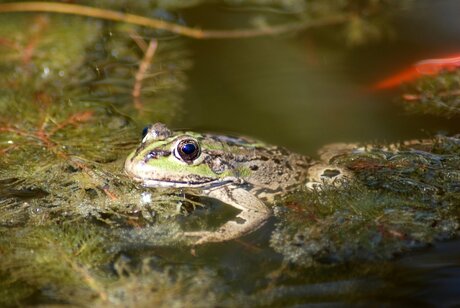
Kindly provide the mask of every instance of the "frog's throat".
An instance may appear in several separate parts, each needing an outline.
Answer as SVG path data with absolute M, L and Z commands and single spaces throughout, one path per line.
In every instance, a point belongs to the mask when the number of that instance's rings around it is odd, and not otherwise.
M 148 187 L 153 187 L 186 188 L 198 188 L 209 189 L 227 185 L 234 183 L 235 182 L 231 180 L 227 180 L 223 181 L 219 179 L 220 180 L 211 180 L 203 182 L 183 181 L 164 181 L 151 179 L 139 178 L 133 177 L 134 180 L 142 183 L 143 186 Z

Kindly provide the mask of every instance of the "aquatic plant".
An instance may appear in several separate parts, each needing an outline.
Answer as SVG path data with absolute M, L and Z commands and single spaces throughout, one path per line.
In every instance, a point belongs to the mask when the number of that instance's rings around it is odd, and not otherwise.
M 418 113 L 429 114 L 451 118 L 457 116 L 460 112 L 460 69 L 443 71 L 438 74 L 421 78 L 410 84 L 405 85 L 403 94 L 400 100 L 403 105 L 409 112 Z
M 168 23 L 164 28 L 144 28 L 124 20 L 88 18 L 77 12 L 69 17 L 56 14 L 2 15 L 0 38 L 0 121 L 0 306 L 26 305 L 34 303 L 105 306 L 109 305 L 140 306 L 149 304 L 205 307 L 218 305 L 292 303 L 283 299 L 300 290 L 288 286 L 289 279 L 307 273 L 319 273 L 304 279 L 305 283 L 353 276 L 355 272 L 339 275 L 337 270 L 349 263 L 388 259 L 399 253 L 455 235 L 458 229 L 459 169 L 459 137 L 440 136 L 435 139 L 404 144 L 358 147 L 329 159 L 354 173 L 354 177 L 340 187 L 330 186 L 312 192 L 299 186 L 298 191 L 277 201 L 275 208 L 276 226 L 270 237 L 270 245 L 278 254 L 267 259 L 272 271 L 264 270 L 244 295 L 231 287 L 242 282 L 233 277 L 233 269 L 219 268 L 213 254 L 208 264 L 197 264 L 185 240 L 179 236 L 184 227 L 198 225 L 204 229 L 211 225 L 197 213 L 214 204 L 197 197 L 194 191 L 155 190 L 138 187 L 122 174 L 122 165 L 127 153 L 138 144 L 141 127 L 147 122 L 168 122 L 180 114 L 181 92 L 186 85 L 185 70 L 191 65 L 186 42 L 179 34 L 193 33 L 200 38 L 222 38 L 270 35 L 323 26 L 343 25 L 345 41 L 355 44 L 384 35 L 387 31 L 383 26 L 384 14 L 380 14 L 392 1 L 267 1 L 245 1 L 247 7 L 258 6 L 276 14 L 257 14 L 244 29 L 208 31 L 182 24 L 178 16 L 157 7 L 175 8 L 196 5 L 206 1 L 99 1 L 86 4 L 102 9 L 120 10 L 144 16 L 154 16 L 180 26 L 178 31 Z M 435 84 L 430 95 L 437 97 L 457 84 L 453 78 L 443 90 Z M 254 255 L 262 250 L 243 241 L 237 244 Z M 161 258 L 162 249 L 174 250 Z M 207 254 L 205 248 L 192 253 Z M 240 1 L 226 1 L 237 6 Z M 357 282 L 351 289 L 363 286 Z M 429 105 L 437 100 L 425 100 Z

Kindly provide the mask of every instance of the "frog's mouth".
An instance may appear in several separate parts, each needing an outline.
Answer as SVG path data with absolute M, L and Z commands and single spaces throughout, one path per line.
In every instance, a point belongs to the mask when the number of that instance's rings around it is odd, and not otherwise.
M 235 182 L 235 179 L 231 177 L 221 178 L 208 176 L 192 175 L 182 174 L 176 173 L 170 176 L 170 172 L 165 172 L 164 170 L 146 166 L 145 163 L 133 163 L 128 158 L 125 163 L 125 173 L 136 182 L 140 182 L 144 187 L 158 187 L 181 188 L 213 188 L 227 185 Z
M 150 179 L 140 178 L 136 177 L 131 174 L 130 176 L 137 182 L 141 182 L 143 186 L 148 187 L 153 187 L 176 188 L 196 188 L 209 189 L 227 185 L 228 185 L 234 182 L 231 180 L 225 180 L 223 181 L 219 179 L 218 180 L 196 181 L 174 181 L 166 180 Z

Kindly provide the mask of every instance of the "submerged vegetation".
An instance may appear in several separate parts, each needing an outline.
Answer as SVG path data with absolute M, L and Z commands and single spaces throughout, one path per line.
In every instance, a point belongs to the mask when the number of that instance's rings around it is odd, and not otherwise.
M 356 178 L 352 181 L 344 183 L 339 189 L 333 186 L 317 191 L 306 191 L 292 196 L 276 209 L 281 221 L 271 240 L 271 245 L 291 262 L 309 265 L 317 263 L 341 263 L 347 261 L 387 259 L 410 249 L 423 247 L 437 240 L 450 238 L 456 235 L 459 227 L 458 204 L 460 204 L 460 138 L 440 136 L 434 139 L 415 141 L 395 145 L 381 146 L 355 147 L 348 152 L 330 158 L 330 162 L 337 163 L 352 171 Z
M 207 263 L 195 257 L 180 233 L 184 226 L 198 224 L 205 229 L 208 224 L 203 217 L 212 202 L 200 199 L 196 191 L 157 190 L 141 188 L 125 177 L 122 166 L 127 153 L 139 142 L 139 132 L 144 124 L 157 121 L 168 122 L 180 115 L 181 93 L 186 84 L 185 72 L 191 62 L 184 34 L 168 26 L 159 30 L 108 18 L 88 18 L 76 11 L 70 16 L 43 13 L 2 15 L 0 31 L 0 238 L 0 305 L 57 304 L 104 306 L 186 305 L 199 307 L 250 303 L 262 305 L 296 303 L 285 299 L 296 294 L 321 297 L 342 285 L 326 285 L 325 276 L 334 281 L 356 277 L 368 271 L 364 263 L 391 258 L 396 254 L 456 235 L 459 222 L 457 206 L 460 200 L 460 141 L 457 135 L 394 145 L 357 146 L 326 159 L 352 171 L 355 177 L 338 188 L 332 185 L 312 192 L 302 188 L 275 204 L 276 225 L 269 239 L 270 245 L 278 254 L 240 241 L 238 249 L 264 260 L 270 270 L 254 270 L 253 286 L 240 286 L 232 271 L 218 262 L 213 254 Z M 284 14 L 259 14 L 248 22 L 247 29 L 210 31 L 187 27 L 178 16 L 163 10 L 187 7 L 208 1 L 159 1 L 89 1 L 87 5 L 161 19 L 215 38 L 267 35 L 341 23 L 345 42 L 356 44 L 390 33 L 381 10 L 394 3 L 390 1 L 274 1 L 245 1 L 245 6 Z M 458 113 L 456 71 L 441 76 L 424 79 L 416 87 L 421 105 L 440 114 L 451 116 Z M 308 294 L 288 282 L 309 271 L 319 275 L 306 277 L 303 283 L 318 283 Z M 341 270 L 344 263 L 362 263 L 355 271 L 347 273 Z M 355 280 L 346 285 L 351 291 L 363 286 L 364 281 Z M 241 1 L 227 0 L 228 5 L 239 6 Z M 209 253 L 205 247 L 198 252 L 205 256 Z M 217 256 L 225 258 L 225 250 Z
M 411 84 L 406 85 L 404 93 L 401 100 L 408 111 L 416 113 L 430 114 L 447 117 L 448 118 L 454 117 L 460 113 L 460 74 L 459 70 L 452 71 L 451 69 L 448 71 L 441 71 L 437 74 L 433 76 L 426 76 L 417 80 Z

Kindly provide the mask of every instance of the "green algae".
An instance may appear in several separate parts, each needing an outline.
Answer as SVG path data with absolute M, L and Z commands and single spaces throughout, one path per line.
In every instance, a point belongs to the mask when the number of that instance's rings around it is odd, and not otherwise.
M 405 251 L 426 246 L 437 240 L 452 238 L 457 235 L 459 226 L 458 207 L 460 200 L 460 140 L 458 136 L 450 137 L 440 136 L 435 139 L 409 142 L 402 144 L 351 149 L 347 152 L 332 158 L 330 162 L 338 164 L 353 172 L 353 180 L 343 183 L 340 188 L 332 186 L 316 191 L 300 191 L 276 208 L 276 213 L 280 220 L 271 240 L 272 247 L 285 256 L 286 261 L 302 264 L 308 266 L 324 263 L 340 263 L 361 260 L 378 260 L 391 258 Z
M 135 118 L 140 122 L 147 117 L 151 120 L 166 120 L 174 114 L 179 100 L 178 95 L 182 86 L 184 67 L 179 59 L 184 54 L 183 49 L 178 43 L 160 42 L 161 47 L 155 59 L 157 64 L 148 73 L 154 76 L 143 79 L 143 84 L 146 88 L 141 97 L 143 110 L 133 108 L 131 93 L 135 80 L 133 71 L 142 59 L 142 50 L 136 47 L 130 33 L 135 33 L 136 29 L 127 29 L 120 26 L 86 20 L 85 26 L 77 27 L 75 23 L 81 23 L 81 17 L 44 16 L 40 15 L 38 21 L 29 18 L 30 27 L 41 27 L 39 36 L 36 32 L 30 39 L 37 40 L 30 58 L 25 61 L 18 50 L 6 47 L 1 50 L 6 53 L 17 55 L 18 60 L 5 62 L 1 68 L 8 71 L 17 68 L 19 73 L 2 75 L 4 85 L 12 85 L 10 89 L 4 88 L 0 106 L 0 113 L 2 154 L 0 158 L 2 189 L 8 196 L 1 202 L 13 204 L 22 203 L 20 194 L 27 191 L 42 191 L 30 200 L 24 210 L 33 203 L 42 204 L 42 208 L 70 208 L 62 211 L 75 212 L 76 205 L 101 203 L 99 208 L 106 208 L 107 198 L 120 201 L 118 205 L 127 203 L 122 198 L 129 195 L 129 191 L 111 192 L 119 187 L 134 187 L 122 174 L 122 160 L 137 142 L 137 126 L 132 122 Z M 15 44 L 21 45 L 24 35 L 14 35 L 23 32 L 25 18 L 11 20 L 10 27 L 16 26 L 15 32 L 9 29 L 5 36 Z M 155 115 L 148 111 L 154 105 Z M 9 215 L 5 213 L 2 217 L 6 219 Z M 139 34 L 148 35 L 139 30 Z
M 430 76 L 424 76 L 411 83 L 404 86 L 404 94 L 400 100 L 407 111 L 414 113 L 417 113 L 441 116 L 448 118 L 456 117 L 460 112 L 460 101 L 459 97 L 460 85 L 460 74 L 459 70 L 451 70 L 449 71 L 440 71 L 438 74 Z
M 74 224 L 69 223 L 59 226 L 5 229 L 1 230 L 2 264 L 0 278 L 1 293 L 0 302 L 2 306 L 14 305 L 19 302 L 32 304 L 41 297 L 48 298 L 47 303 L 102 307 L 109 304 L 113 306 L 134 307 L 153 305 L 161 307 L 186 303 L 191 307 L 211 307 L 223 301 L 222 293 L 216 292 L 223 287 L 216 283 L 216 274 L 206 270 L 192 270 L 186 267 L 175 266 L 176 268 L 153 266 L 158 262 L 153 258 L 146 258 L 139 262 L 134 263 L 130 258 L 119 253 L 126 244 L 114 241 L 107 242 L 107 231 L 96 226 L 82 223 L 76 229 Z M 113 264 L 111 271 L 106 268 L 109 263 Z
M 123 173 L 123 161 L 127 154 L 138 142 L 139 125 L 146 121 L 166 121 L 176 114 L 184 81 L 184 69 L 189 66 L 185 48 L 178 38 L 174 41 L 143 29 L 78 17 L 41 14 L 29 15 L 13 14 L 2 19 L 8 26 L 1 29 L 1 37 L 6 43 L 0 46 L 1 59 L 0 68 L 4 73 L 0 78 L 0 223 L 2 227 L 0 272 L 2 289 L 1 305 L 40 302 L 87 305 L 95 298 L 106 299 L 107 283 L 117 279 L 106 267 L 123 245 L 113 242 L 118 236 L 124 244 L 142 239 L 150 238 L 149 244 L 163 245 L 176 241 L 174 235 L 180 231 L 178 225 L 171 217 L 186 214 L 181 206 L 185 200 L 182 195 L 153 192 L 137 188 Z M 159 41 L 159 47 L 152 64 L 143 79 L 141 96 L 142 108 L 134 108 L 132 93 L 136 72 L 144 54 L 138 43 L 152 37 Z M 132 227 L 150 226 L 149 232 L 131 232 Z
M 206 248 L 198 254 L 199 261 L 191 260 L 188 242 L 179 235 L 185 228 L 197 223 L 202 230 L 212 223 L 202 222 L 194 210 L 205 203 L 191 192 L 144 189 L 132 183 L 122 172 L 124 157 L 138 144 L 140 127 L 147 122 L 161 121 L 168 122 L 180 113 L 181 96 L 186 80 L 184 72 L 190 65 L 186 42 L 165 32 L 77 17 L 41 14 L 30 16 L 14 14 L 3 19 L 8 27 L 0 27 L 1 36 L 20 48 L 1 46 L 1 75 L 0 104 L 0 305 L 13 306 L 39 303 L 88 306 L 176 306 L 207 307 L 245 305 L 282 305 L 302 303 L 297 297 L 340 300 L 351 293 L 356 297 L 367 287 L 378 292 L 379 286 L 361 277 L 369 273 L 372 261 L 390 259 L 403 252 L 428 245 L 438 240 L 451 238 L 457 234 L 460 170 L 458 137 L 441 136 L 432 140 L 392 146 L 375 146 L 334 157 L 332 161 L 352 171 L 355 178 L 339 187 L 333 186 L 316 191 L 301 189 L 278 202 L 274 210 L 277 221 L 270 238 L 270 246 L 282 256 L 267 262 L 273 271 L 247 272 L 244 277 L 258 274 L 248 289 L 241 293 L 240 277 L 233 277 L 233 268 L 220 267 L 215 259 L 231 256 L 230 251 L 212 252 L 212 257 L 200 259 Z M 334 13 L 366 11 L 362 6 L 379 12 L 389 1 L 363 1 L 355 7 L 348 1 L 316 1 L 307 6 L 305 1 L 249 1 L 249 5 L 271 5 L 270 9 L 286 10 L 296 18 L 317 18 Z M 142 109 L 134 107 L 132 93 L 137 69 L 145 53 L 134 37 L 148 44 L 153 36 L 160 44 L 142 86 Z M 368 39 L 381 37 L 384 30 L 364 15 L 357 14 L 343 31 L 349 44 L 363 43 Z M 192 2 L 133 1 L 98 1 L 95 5 L 126 10 L 139 14 L 156 13 L 157 4 L 178 7 L 192 6 Z M 264 259 L 264 255 L 255 253 L 258 247 L 237 246 L 235 250 L 246 250 L 246 257 Z M 19 52 L 33 40 L 37 41 L 28 55 Z M 167 248 L 173 250 L 162 260 L 155 255 Z M 352 270 L 346 265 L 355 262 L 364 264 Z M 393 273 L 390 266 L 373 272 Z M 139 251 L 147 251 L 148 257 L 136 257 Z M 297 286 L 292 281 L 300 277 L 303 285 Z M 450 107 L 448 116 L 458 110 Z M 227 1 L 235 6 L 240 1 Z
M 111 255 L 104 243 L 104 238 L 91 226 L 82 226 L 82 228 L 74 228 L 69 224 L 65 226 L 42 227 L 34 228 L 20 228 L 3 230 L 2 239 L 2 273 L 3 279 L 1 279 L 2 290 L 6 292 L 17 289 L 10 286 L 20 286 L 19 290 L 24 291 L 27 286 L 29 296 L 43 288 L 47 288 L 54 298 L 63 300 L 75 291 L 88 298 L 88 293 L 96 293 L 103 292 L 98 280 L 106 279 L 107 273 L 102 272 L 102 266 L 110 259 Z M 15 297 L 5 296 L 2 299 L 4 306 Z

